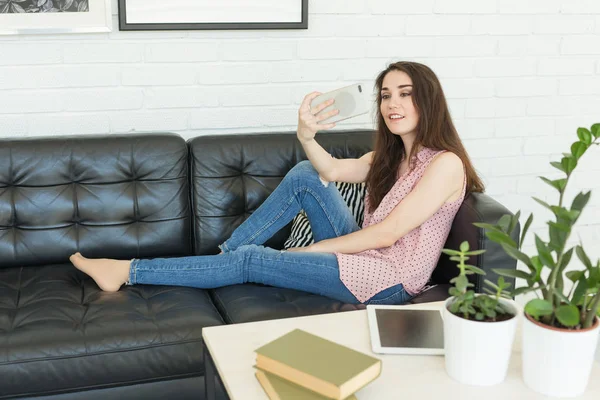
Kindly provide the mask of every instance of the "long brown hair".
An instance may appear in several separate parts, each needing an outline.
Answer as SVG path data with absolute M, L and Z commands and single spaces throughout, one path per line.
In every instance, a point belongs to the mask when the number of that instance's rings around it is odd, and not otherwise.
M 407 157 L 413 158 L 416 154 L 407 154 L 401 137 L 392 133 L 388 128 L 380 109 L 382 99 L 380 94 L 385 76 L 391 71 L 401 71 L 407 74 L 411 79 L 413 84 L 411 97 L 419 116 L 413 150 L 425 147 L 437 150 L 445 150 L 455 153 L 462 161 L 465 168 L 467 181 L 466 186 L 467 192 L 484 192 L 484 185 L 473 167 L 452 121 L 441 85 L 435 73 L 428 67 L 422 64 L 413 62 L 397 62 L 390 65 L 377 76 L 376 83 L 377 111 L 376 134 L 373 160 L 366 180 L 369 196 L 370 212 L 374 211 L 397 180 L 400 164 Z

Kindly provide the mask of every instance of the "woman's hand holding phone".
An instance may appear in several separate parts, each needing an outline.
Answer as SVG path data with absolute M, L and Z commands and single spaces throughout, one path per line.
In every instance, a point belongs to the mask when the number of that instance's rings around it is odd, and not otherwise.
M 334 103 L 333 99 L 326 101 L 312 109 L 310 105 L 312 101 L 322 93 L 314 92 L 306 95 L 299 109 L 299 114 L 297 133 L 298 139 L 302 142 L 307 142 L 313 139 L 319 130 L 331 129 L 337 125 L 335 123 L 323 124 L 319 124 L 319 122 L 338 114 L 339 110 L 335 109 L 323 114 L 318 114 L 324 109 Z

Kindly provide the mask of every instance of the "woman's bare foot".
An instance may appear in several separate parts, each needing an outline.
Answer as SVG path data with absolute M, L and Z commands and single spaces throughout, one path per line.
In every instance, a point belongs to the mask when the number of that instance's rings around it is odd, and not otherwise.
M 75 267 L 90 276 L 103 291 L 114 292 L 118 291 L 123 284 L 128 281 L 130 268 L 130 261 L 125 260 L 101 259 L 89 259 L 84 257 L 78 252 L 70 256 L 70 260 Z

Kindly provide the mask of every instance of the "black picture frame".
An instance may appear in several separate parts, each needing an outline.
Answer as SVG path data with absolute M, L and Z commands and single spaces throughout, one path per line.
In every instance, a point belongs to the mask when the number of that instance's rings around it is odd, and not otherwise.
M 297 0 L 301 2 L 301 22 L 271 22 L 233 23 L 229 22 L 215 23 L 127 23 L 127 0 L 118 0 L 119 26 L 119 30 L 124 31 L 146 31 L 169 30 L 246 30 L 269 29 L 308 29 L 308 0 Z

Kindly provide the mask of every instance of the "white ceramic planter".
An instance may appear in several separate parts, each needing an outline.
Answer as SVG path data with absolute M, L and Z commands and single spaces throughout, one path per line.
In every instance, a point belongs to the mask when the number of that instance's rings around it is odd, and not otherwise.
M 596 320 L 596 325 L 588 330 L 572 331 L 550 328 L 531 320 L 526 315 L 523 319 L 523 348 L 522 352 L 523 370 L 523 378 L 527 386 L 535 391 L 546 395 L 560 397 L 574 397 L 583 394 L 587 386 L 598 341 L 598 333 L 600 329 L 600 323 Z
M 510 359 L 515 332 L 520 313 L 520 309 L 514 301 L 501 299 L 501 301 L 515 316 L 509 320 L 498 322 L 483 322 L 467 320 L 450 313 L 447 306 L 455 299 L 451 297 L 445 303 L 443 311 L 444 329 L 445 363 L 448 375 L 459 382 L 465 384 L 483 386 L 495 385 L 505 380 Z

